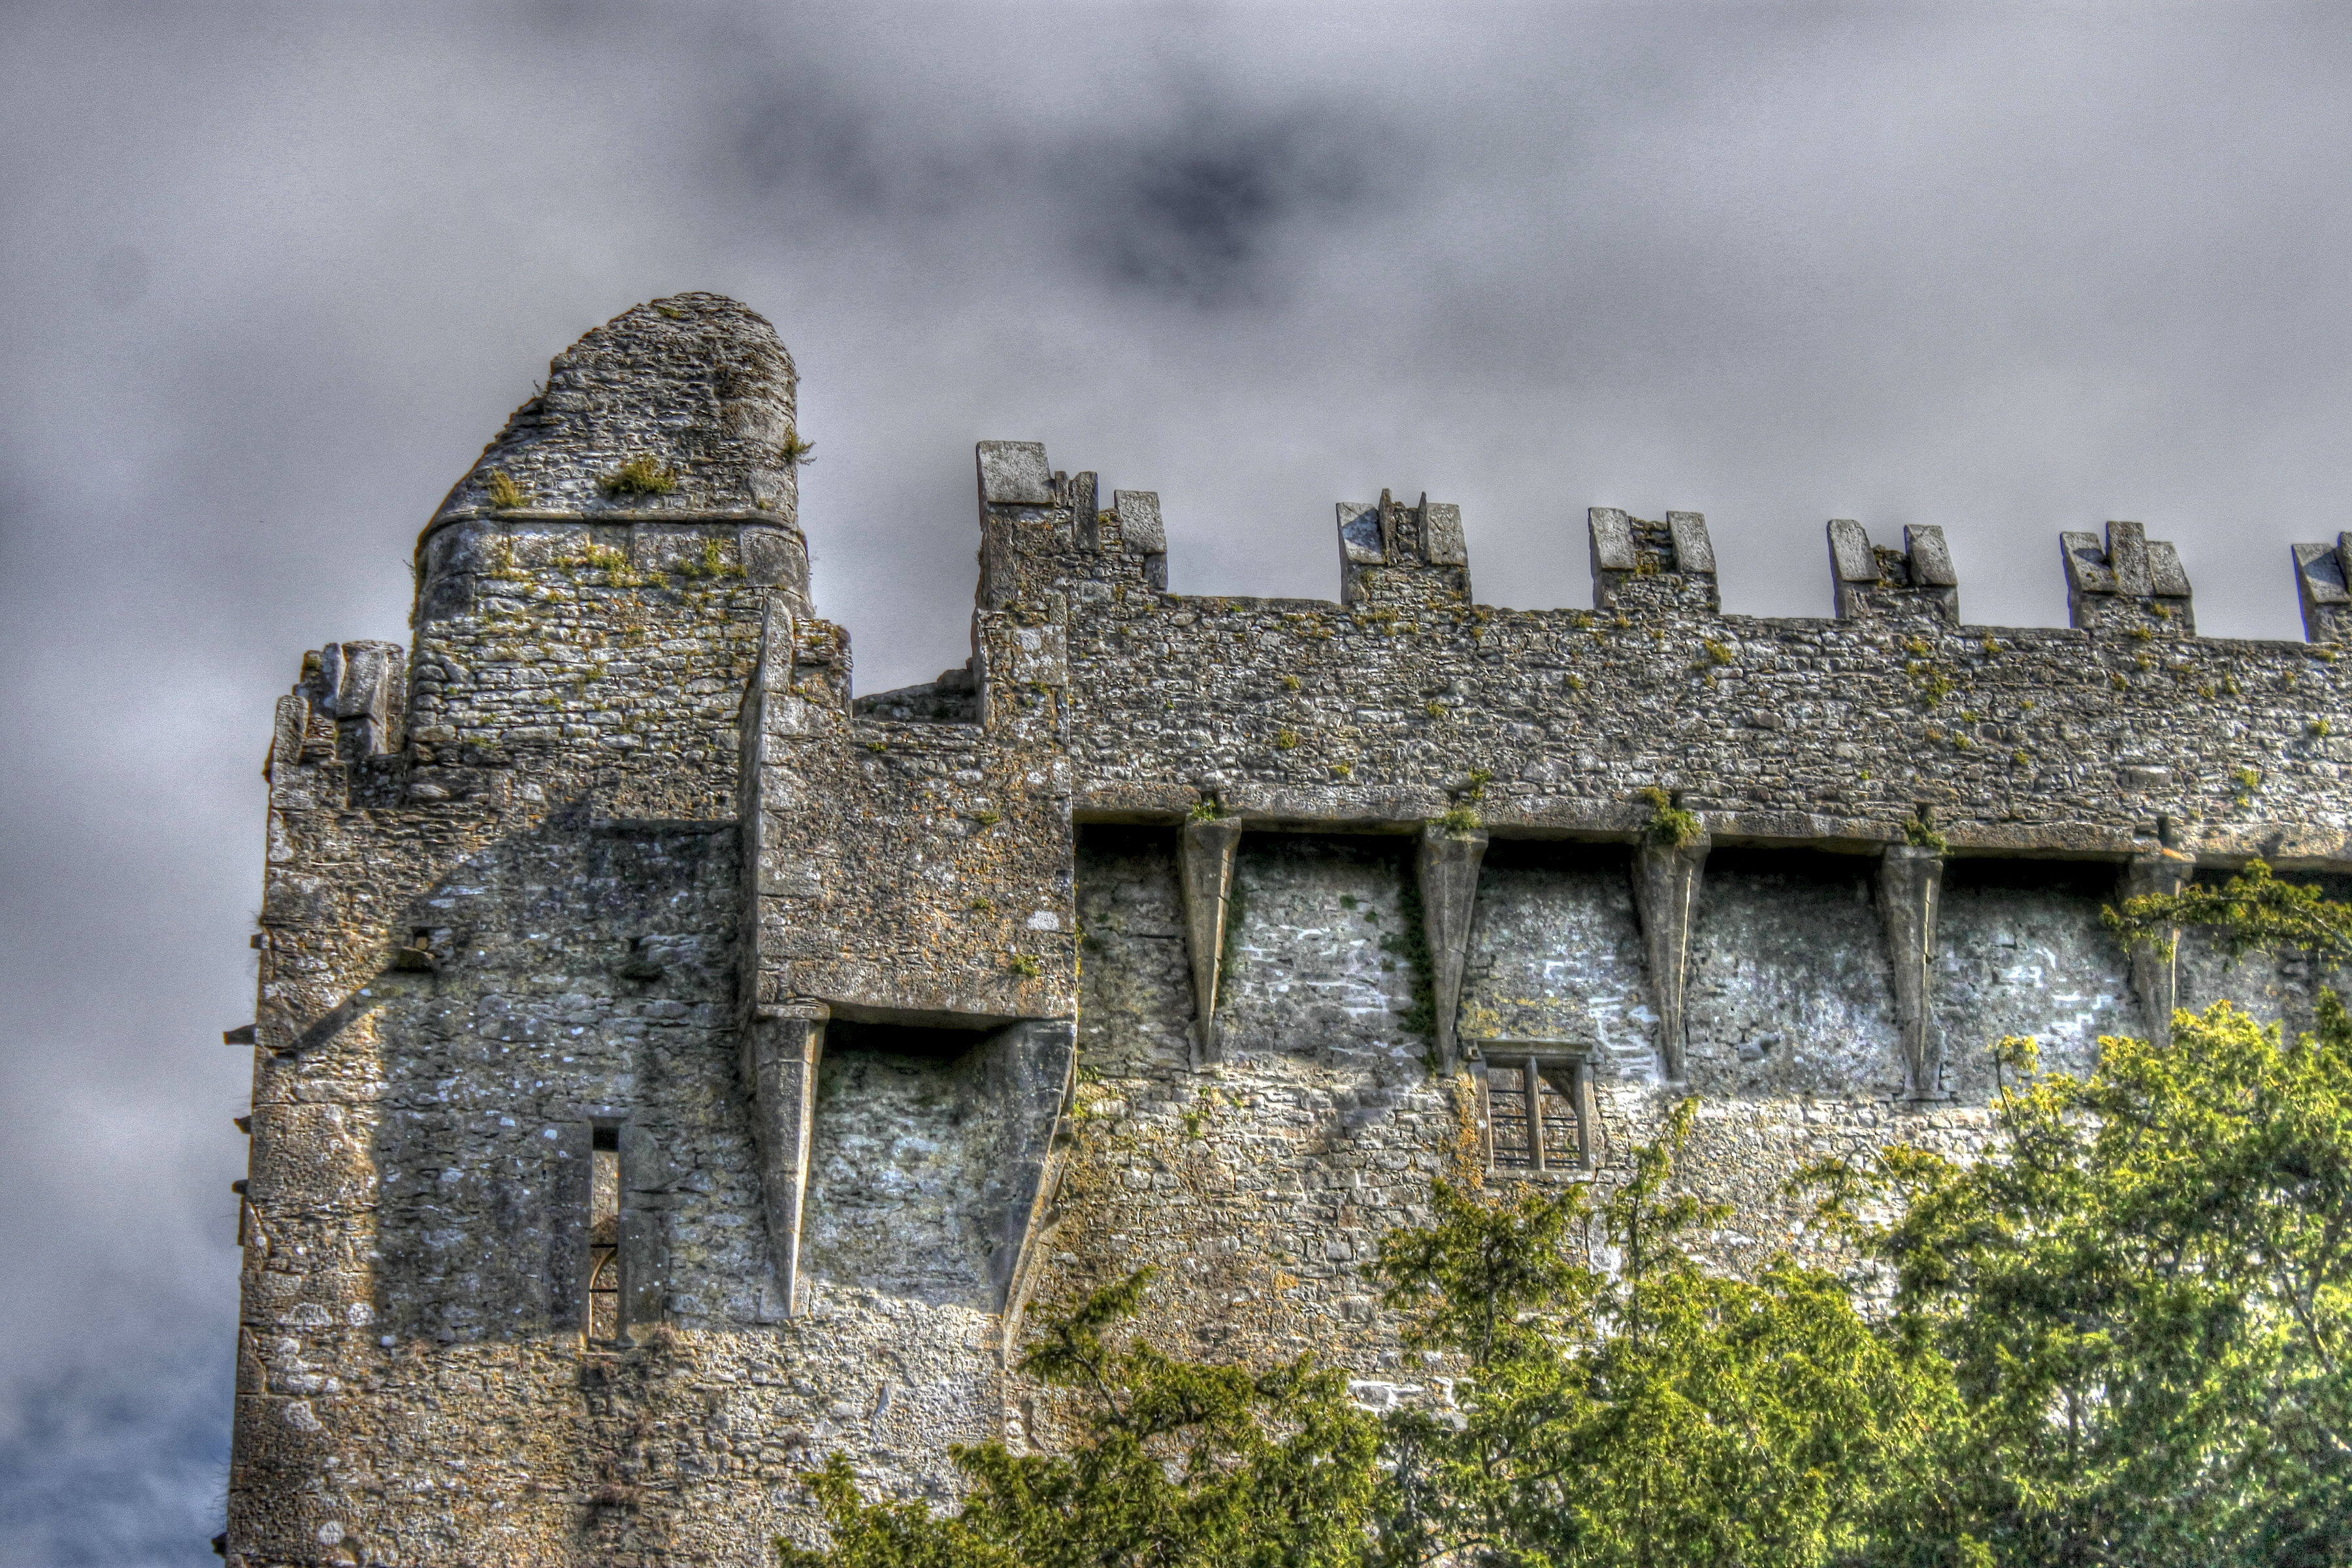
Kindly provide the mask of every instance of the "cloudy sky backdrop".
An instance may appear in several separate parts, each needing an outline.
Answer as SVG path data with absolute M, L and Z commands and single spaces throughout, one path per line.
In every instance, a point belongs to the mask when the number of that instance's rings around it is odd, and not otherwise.
M 325 639 L 405 637 L 410 543 L 436 501 L 564 344 L 637 300 L 693 288 L 730 292 L 772 317 L 796 355 L 816 461 L 802 488 L 821 605 L 853 630 L 863 690 L 919 679 L 962 658 L 973 571 L 972 441 L 1043 438 L 1057 466 L 1162 493 L 1179 591 L 1332 595 L 1331 500 L 1393 489 L 1462 502 L 1481 597 L 1523 607 L 1589 604 L 1583 508 L 1705 510 L 1734 611 L 1826 615 L 1825 518 L 1946 526 L 1973 622 L 2063 624 L 2057 531 L 2125 516 L 2179 543 L 2209 635 L 2299 637 L 2287 546 L 2352 521 L 2352 9 L 2318 5 L 1089 5 L 1056 9 L 657 5 L 108 6 L 0 7 L 0 1565 L 203 1563 L 220 1517 L 234 1336 L 234 1204 L 249 1062 L 218 1034 L 249 1018 L 269 702 Z

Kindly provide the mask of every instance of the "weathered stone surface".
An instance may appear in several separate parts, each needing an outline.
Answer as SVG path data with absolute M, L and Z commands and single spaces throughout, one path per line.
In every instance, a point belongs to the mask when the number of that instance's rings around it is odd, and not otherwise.
M 1180 882 L 1183 892 L 1186 942 L 1192 978 L 1195 1015 L 1194 1064 L 1199 1067 L 1218 1059 L 1216 1016 L 1227 933 L 1234 859 L 1243 825 L 1235 819 L 1195 819 L 1185 822 L 1180 832 Z
M 1883 854 L 1877 882 L 1879 907 L 1895 987 L 1906 1100 L 1922 1100 L 1940 1098 L 1942 1060 L 1931 1002 L 1937 949 L 1937 937 L 1944 863 L 1941 850 L 1891 845 Z
M 740 1563 L 814 1529 L 796 1475 L 836 1451 L 886 1492 L 946 1501 L 955 1441 L 1059 1442 L 1066 1416 L 1011 1368 L 1024 1310 L 1151 1265 L 1145 1330 L 1172 1348 L 1260 1362 L 1312 1348 L 1377 1405 L 1434 1384 L 1405 1359 L 1370 1268 L 1385 1230 L 1427 1218 L 1433 1180 L 1488 1181 L 1475 1071 L 1542 1049 L 1570 1068 L 1591 1163 L 1532 1178 L 1610 1184 L 1681 1094 L 1704 1099 L 1685 1171 L 1738 1215 L 1705 1250 L 1727 1269 L 1814 1246 L 1795 1169 L 1904 1138 L 1960 1154 L 1982 1142 L 1998 1037 L 2031 1033 L 2052 1066 L 2087 1067 L 2099 1040 L 2222 994 L 2300 1027 L 2326 973 L 2186 941 L 2163 973 L 2119 951 L 2098 918 L 2114 896 L 2263 858 L 2343 893 L 2352 864 L 2340 547 L 2297 547 L 2310 646 L 2198 638 L 2177 555 L 2129 523 L 2063 542 L 2075 629 L 1963 627 L 1941 533 L 1915 526 L 1899 552 L 1832 523 L 1837 620 L 1723 616 L 1706 520 L 1590 512 L 1596 610 L 1507 611 L 1474 603 L 1459 510 L 1392 495 L 1339 508 L 1339 601 L 1171 596 L 1159 498 L 1057 471 L 1036 443 L 983 443 L 975 455 L 982 561 L 969 665 L 917 689 L 858 697 L 845 631 L 816 616 L 793 502 L 792 363 L 771 328 L 733 302 L 695 294 L 634 309 L 570 350 L 426 529 L 411 645 L 341 642 L 309 658 L 272 725 L 228 1552 L 237 1563 Z M 1709 841 L 1673 851 L 1647 840 L 1654 788 L 1702 816 Z M 591 1300 L 618 1300 L 612 1335 L 591 1334 Z
M 1475 902 L 1479 866 L 1489 839 L 1485 829 L 1450 829 L 1442 823 L 1424 824 L 1416 862 L 1419 894 L 1423 914 L 1423 930 L 1432 965 L 1433 1024 L 1441 1071 L 1450 1076 L 1459 1060 L 1455 1032 L 1463 976 Z
M 1711 841 L 1705 833 L 1682 845 L 1664 844 L 1646 833 L 1636 844 L 1633 868 L 1635 906 L 1641 918 L 1658 1023 L 1657 1046 L 1660 1071 L 1668 1082 L 1681 1082 L 1685 1077 L 1684 993 L 1687 978 L 1692 931 L 1697 910 L 1699 884 Z

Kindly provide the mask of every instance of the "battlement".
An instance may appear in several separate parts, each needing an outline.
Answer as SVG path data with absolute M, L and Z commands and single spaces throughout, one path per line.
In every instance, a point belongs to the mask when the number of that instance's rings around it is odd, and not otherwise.
M 2142 523 L 2110 521 L 2104 546 L 2098 535 L 2072 531 L 2061 535 L 2067 574 L 2071 623 L 2082 629 L 2183 637 L 2195 636 L 2190 584 L 2171 543 L 2147 540 Z
M 2212 952 L 2124 954 L 2099 924 L 2101 904 L 2262 857 L 2293 875 L 2352 875 L 2352 696 L 2336 653 L 2352 627 L 2352 535 L 2294 550 L 2306 644 L 2200 637 L 2178 552 L 2130 521 L 2059 538 L 2071 627 L 1965 626 L 1945 531 L 1914 524 L 1895 550 L 1845 518 L 1826 524 L 1832 617 L 1726 615 L 1708 519 L 1589 510 L 1592 606 L 1508 610 L 1475 602 L 1460 508 L 1423 497 L 1338 502 L 1336 598 L 1171 595 L 1160 496 L 1054 468 L 1043 443 L 983 441 L 974 451 L 980 556 L 967 663 L 914 688 L 858 692 L 846 630 L 818 614 L 796 508 L 793 362 L 764 321 L 715 295 L 683 295 L 631 310 L 567 350 L 419 537 L 411 645 L 347 640 L 309 654 L 274 719 L 257 1004 L 251 1173 L 239 1191 L 244 1274 L 227 1555 L 239 1567 L 469 1560 L 684 1568 L 747 1560 L 813 1528 L 791 1479 L 835 1452 L 905 1494 L 951 1495 L 950 1443 L 1059 1441 L 1055 1406 L 1017 1370 L 1024 1306 L 1154 1265 L 1147 1332 L 1196 1352 L 1261 1363 L 1309 1350 L 1388 1396 L 1403 1346 L 1368 1270 L 1384 1231 L 1425 1209 L 1434 1177 L 1607 1183 L 1683 1094 L 1709 1101 L 1683 1170 L 1743 1215 L 1724 1267 L 1813 1245 L 1787 1183 L 1803 1161 L 1904 1137 L 1965 1152 L 1995 1086 L 1987 1039 L 2034 1033 L 2053 1064 L 2082 1066 L 2105 1033 L 2163 1034 L 2176 1005 L 2228 994 L 2294 1021 L 2323 977 Z
M 1615 508 L 1595 507 L 1587 512 L 1595 608 L 1616 609 L 1622 603 L 1658 602 L 1653 595 L 1627 595 L 1627 585 L 1647 578 L 1675 588 L 1674 602 L 1706 611 L 1719 609 L 1715 555 L 1703 514 L 1670 511 L 1663 523 L 1645 521 Z
M 1835 612 L 1840 620 L 1894 616 L 1927 616 L 1957 626 L 1959 623 L 1957 574 L 1939 526 L 1906 527 L 1902 551 L 1873 546 L 1863 525 L 1852 520 L 1832 520 L 1827 525 L 1835 591 Z

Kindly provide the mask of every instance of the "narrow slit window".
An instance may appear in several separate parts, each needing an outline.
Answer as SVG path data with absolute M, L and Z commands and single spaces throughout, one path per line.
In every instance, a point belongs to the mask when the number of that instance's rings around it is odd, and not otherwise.
M 590 1172 L 590 1218 L 587 1336 L 593 1342 L 611 1342 L 618 1339 L 620 1325 L 619 1237 L 620 1177 L 619 1131 L 614 1127 L 598 1126 L 593 1131 Z

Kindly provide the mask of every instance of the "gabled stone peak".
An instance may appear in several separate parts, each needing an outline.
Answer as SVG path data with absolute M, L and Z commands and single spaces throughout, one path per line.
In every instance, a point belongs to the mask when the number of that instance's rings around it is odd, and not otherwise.
M 796 371 L 773 326 L 759 314 L 724 296 L 695 291 L 640 304 L 588 332 L 551 363 L 544 391 L 518 408 L 470 472 L 450 490 L 434 521 L 472 512 L 759 511 L 792 520 L 796 510 L 795 477 L 784 447 L 793 430 Z M 494 474 L 503 474 L 515 489 L 503 508 Z

